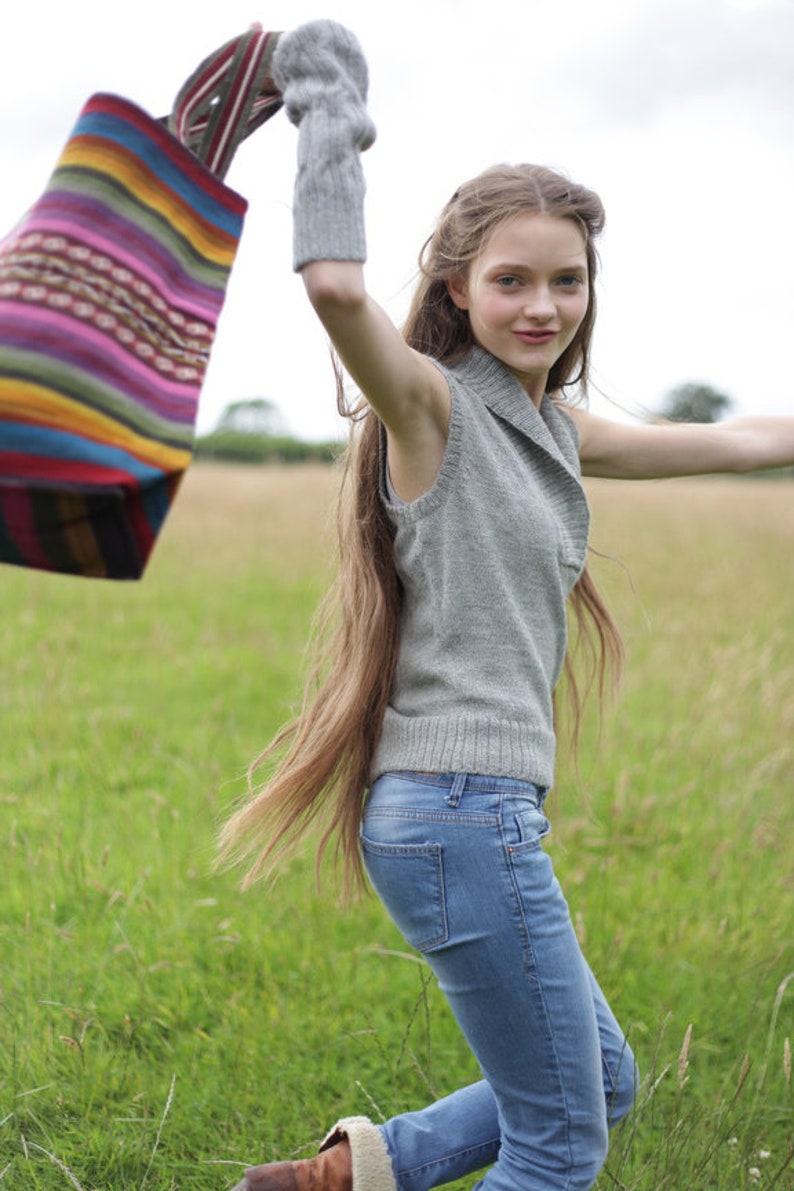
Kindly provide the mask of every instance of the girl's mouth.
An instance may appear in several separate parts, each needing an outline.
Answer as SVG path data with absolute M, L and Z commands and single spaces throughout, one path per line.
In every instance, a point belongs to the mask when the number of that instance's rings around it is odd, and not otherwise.
M 553 330 L 547 330 L 543 331 L 516 331 L 514 333 L 519 340 L 530 345 L 542 344 L 547 342 L 556 337 L 557 332 Z

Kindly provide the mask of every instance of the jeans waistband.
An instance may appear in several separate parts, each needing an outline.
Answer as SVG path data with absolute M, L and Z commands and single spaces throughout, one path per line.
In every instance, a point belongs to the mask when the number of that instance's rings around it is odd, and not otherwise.
M 527 794 L 544 798 L 549 789 L 531 781 L 510 777 L 463 773 L 424 772 L 407 770 L 390 771 L 394 776 L 420 784 L 450 790 L 445 802 L 451 805 L 457 805 L 464 793 L 493 792 L 518 795 Z

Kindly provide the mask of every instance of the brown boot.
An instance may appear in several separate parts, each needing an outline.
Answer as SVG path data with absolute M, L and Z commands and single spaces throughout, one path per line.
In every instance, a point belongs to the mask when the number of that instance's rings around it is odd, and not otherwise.
M 253 1167 L 247 1170 L 243 1179 L 233 1191 L 352 1191 L 352 1162 L 349 1142 L 344 1139 L 332 1147 L 319 1153 L 315 1158 L 290 1162 L 280 1162 Z
M 390 1159 L 380 1131 L 365 1117 L 343 1119 L 328 1135 L 314 1159 L 266 1164 L 250 1168 L 232 1191 L 397 1191 Z

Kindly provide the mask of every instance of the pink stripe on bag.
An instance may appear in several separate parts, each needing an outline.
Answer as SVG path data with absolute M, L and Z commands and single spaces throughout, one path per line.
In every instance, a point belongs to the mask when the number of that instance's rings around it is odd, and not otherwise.
M 47 344 L 50 358 L 81 369 L 89 370 L 98 387 L 118 388 L 123 383 L 129 395 L 129 403 L 140 405 L 153 412 L 171 418 L 181 415 L 187 423 L 195 417 L 196 385 L 207 367 L 209 348 L 203 350 L 201 359 L 181 364 L 170 361 L 172 370 L 166 371 L 153 360 L 142 359 L 134 344 L 126 345 L 110 335 L 92 327 L 79 317 L 39 308 L 28 308 L 23 319 L 19 318 L 18 308 L 12 308 L 4 323 L 5 342 L 21 351 L 34 351 L 37 344 Z M 135 342 L 142 347 L 148 346 L 142 336 L 138 335 Z M 25 336 L 14 340 L 15 325 Z M 8 304 L 0 302 L 0 311 L 8 310 Z M 152 383 L 153 373 L 156 377 L 156 389 Z
M 140 230 L 127 225 L 127 252 L 118 238 L 105 238 L 97 224 L 90 226 L 86 222 L 80 224 L 80 244 L 96 248 L 98 253 L 112 257 L 122 266 L 143 278 L 162 297 L 193 317 L 209 321 L 217 318 L 219 299 L 217 289 L 200 283 L 186 272 L 178 270 L 172 255 L 161 249 L 162 266 L 168 265 L 169 273 L 159 272 L 143 258 L 143 248 Z M 77 220 L 53 217 L 41 221 L 42 228 L 74 239 Z M 123 222 L 116 219 L 113 224 L 119 237 L 125 229 Z M 158 244 L 150 239 L 145 246 L 148 253 L 152 256 Z M 6 248 L 6 254 L 12 251 L 13 240 L 9 237 Z M 104 226 L 108 227 L 112 220 L 105 217 Z M 32 221 L 30 227 L 35 231 L 38 225 Z

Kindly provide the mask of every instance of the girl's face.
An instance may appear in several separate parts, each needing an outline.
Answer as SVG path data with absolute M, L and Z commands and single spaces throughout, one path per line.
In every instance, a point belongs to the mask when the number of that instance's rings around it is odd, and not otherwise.
M 585 316 L 589 300 L 587 256 L 584 236 L 573 220 L 539 213 L 520 214 L 495 230 L 471 264 L 465 276 L 449 282 L 449 292 L 456 305 L 468 312 L 474 340 L 504 363 L 513 372 L 537 406 L 541 402 L 551 367 L 573 340 Z

